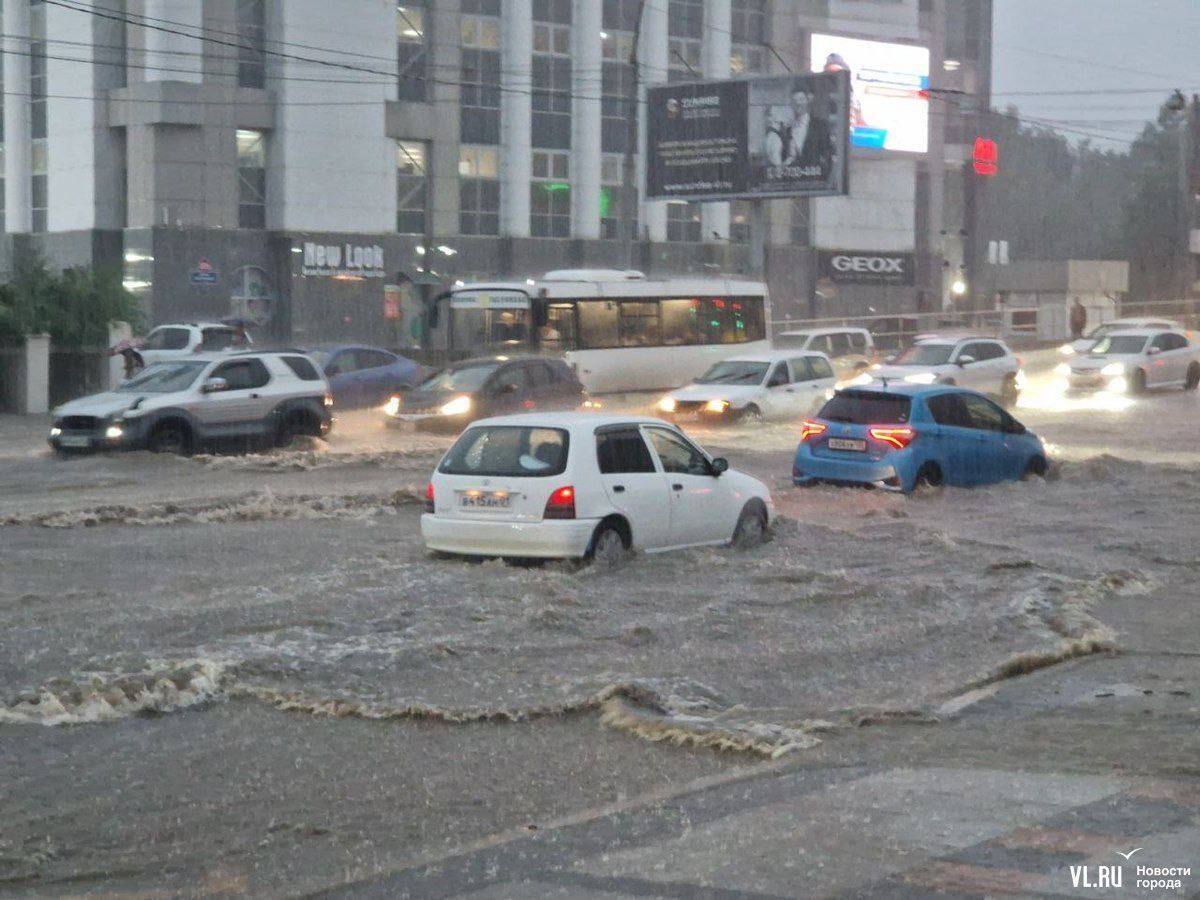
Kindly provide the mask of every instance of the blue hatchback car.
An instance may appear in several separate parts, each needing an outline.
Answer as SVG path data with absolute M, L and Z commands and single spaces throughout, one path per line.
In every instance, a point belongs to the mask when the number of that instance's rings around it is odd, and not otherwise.
M 423 369 L 418 363 L 380 348 L 354 345 L 313 348 L 310 354 L 321 366 L 328 380 L 333 397 L 335 410 L 355 409 L 382 406 L 394 395 L 410 389 L 422 380 Z
M 843 389 L 827 402 L 816 417 L 804 421 L 793 467 L 793 482 L 798 485 L 826 482 L 871 485 L 908 493 L 920 484 L 974 486 L 1045 474 L 1049 465 L 1043 442 L 1002 408 L 978 392 L 942 385 L 902 384 Z

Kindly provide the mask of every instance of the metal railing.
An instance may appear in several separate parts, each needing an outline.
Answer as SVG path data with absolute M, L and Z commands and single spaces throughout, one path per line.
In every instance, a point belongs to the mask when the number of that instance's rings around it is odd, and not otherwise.
M 879 349 L 900 349 L 913 341 L 917 335 L 953 330 L 970 331 L 1011 340 L 1036 341 L 1038 337 L 1038 307 L 995 310 L 965 311 L 946 310 L 934 312 L 776 320 L 771 322 L 771 335 L 777 335 L 785 331 L 796 331 L 844 326 L 867 328 Z

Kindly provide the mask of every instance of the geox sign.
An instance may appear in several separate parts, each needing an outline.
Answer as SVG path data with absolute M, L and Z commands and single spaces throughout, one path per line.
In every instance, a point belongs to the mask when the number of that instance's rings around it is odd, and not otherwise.
M 819 252 L 820 275 L 835 283 L 846 284 L 865 284 L 911 286 L 915 284 L 914 255 L 906 253 L 887 253 L 875 251 L 823 250 Z

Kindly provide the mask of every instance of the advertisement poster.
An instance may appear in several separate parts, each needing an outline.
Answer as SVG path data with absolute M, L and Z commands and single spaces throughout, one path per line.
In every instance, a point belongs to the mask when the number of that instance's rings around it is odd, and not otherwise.
M 866 40 L 814 33 L 811 37 L 811 58 L 813 72 L 844 72 L 850 75 L 850 142 L 853 147 L 890 151 L 927 153 L 929 140 L 929 114 L 930 56 L 928 47 Z
M 835 72 L 741 80 L 670 85 L 649 89 L 647 195 L 653 199 L 711 199 L 832 196 L 848 194 L 849 80 L 847 73 Z

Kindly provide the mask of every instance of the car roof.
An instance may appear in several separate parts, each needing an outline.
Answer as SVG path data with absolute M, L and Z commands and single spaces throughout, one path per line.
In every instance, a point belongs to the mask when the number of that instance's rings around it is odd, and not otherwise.
M 827 358 L 826 354 L 820 351 L 802 350 L 794 348 L 790 349 L 764 351 L 753 353 L 739 354 L 724 358 L 719 362 L 764 362 L 769 363 L 783 361 L 799 357 L 812 357 Z
M 370 345 L 358 344 L 312 344 L 303 349 L 298 348 L 292 352 L 322 352 L 335 353 L 347 350 L 367 350 L 383 352 L 387 353 L 391 355 L 395 355 L 393 352 L 382 347 Z
M 500 364 L 517 362 L 538 361 L 564 362 L 563 357 L 541 354 L 523 353 L 519 354 L 505 354 L 476 357 L 454 361 L 448 364 L 447 368 L 461 367 L 493 363 Z
M 180 322 L 164 323 L 153 327 L 151 330 L 155 330 L 159 328 L 173 327 L 180 328 L 198 328 L 202 329 L 211 328 L 219 328 L 234 331 L 238 330 L 237 327 L 225 323 L 208 321 L 195 321 L 191 322 Z
M 914 343 L 957 343 L 965 341 L 977 341 L 982 340 L 1003 343 L 1002 339 L 994 335 L 968 330 L 945 330 L 943 331 L 925 332 L 917 335 L 914 339 Z
M 485 425 L 489 426 L 500 425 L 528 427 L 557 428 L 588 431 L 612 425 L 649 424 L 675 428 L 671 424 L 661 419 L 642 415 L 618 415 L 590 412 L 556 412 L 552 413 L 527 413 L 492 417 L 478 420 L 472 423 L 471 427 Z
M 1165 331 L 1171 332 L 1180 333 L 1179 329 L 1173 327 L 1169 328 L 1165 328 L 1152 326 L 1136 327 L 1120 328 L 1109 333 L 1104 337 L 1107 338 L 1126 336 L 1147 338 L 1161 333 Z
M 901 381 L 895 382 L 888 380 L 886 384 L 873 381 L 863 385 L 855 385 L 842 389 L 837 393 L 852 393 L 858 391 L 864 391 L 910 397 L 917 397 L 932 396 L 945 393 L 957 393 L 970 394 L 987 397 L 984 393 L 959 386 L 942 384 L 924 385 Z
M 1162 326 L 1174 328 L 1180 327 L 1178 322 L 1162 317 L 1130 317 L 1110 320 L 1101 324 L 1099 327 L 1114 326 L 1123 326 L 1128 325 L 1134 327 L 1158 327 Z
M 870 336 L 869 330 L 863 327 L 851 326 L 830 326 L 832 327 L 807 328 L 787 330 L 779 332 L 779 336 L 793 336 L 802 334 L 807 335 L 819 336 L 828 334 L 845 333 L 861 333 Z

